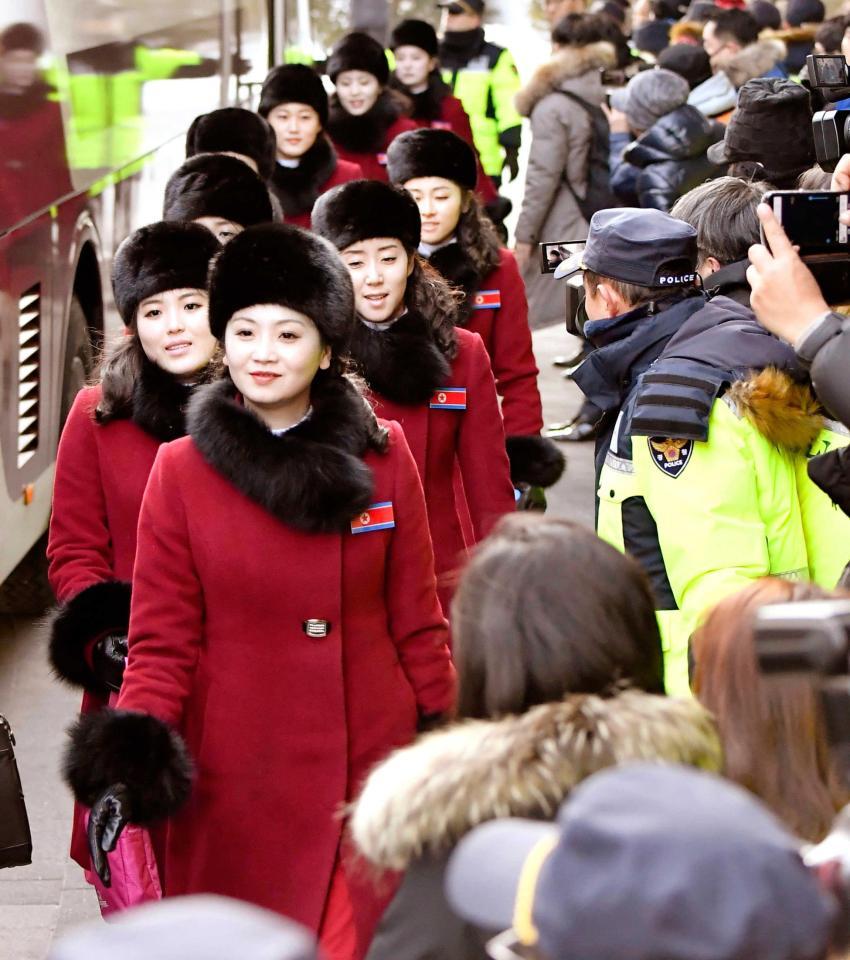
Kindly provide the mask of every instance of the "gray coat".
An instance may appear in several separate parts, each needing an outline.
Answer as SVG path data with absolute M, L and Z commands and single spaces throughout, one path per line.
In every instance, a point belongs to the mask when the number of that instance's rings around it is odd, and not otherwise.
M 566 90 L 597 106 L 605 100 L 599 69 L 614 67 L 616 58 L 613 46 L 603 42 L 577 48 L 563 48 L 536 72 L 532 80 L 516 97 L 517 108 L 522 115 L 530 118 L 532 139 L 522 207 L 516 229 L 516 241 L 534 244 L 545 241 L 578 240 L 586 237 L 588 226 L 564 180 L 565 173 L 578 195 L 583 196 L 586 189 L 588 154 L 591 138 L 591 119 L 582 107 L 558 91 Z M 532 327 L 563 321 L 564 299 L 562 285 L 539 273 L 539 259 L 536 254 L 524 273 Z

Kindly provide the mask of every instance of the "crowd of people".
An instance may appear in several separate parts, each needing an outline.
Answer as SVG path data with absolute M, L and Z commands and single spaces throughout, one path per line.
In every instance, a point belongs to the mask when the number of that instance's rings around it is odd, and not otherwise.
M 198 116 L 186 136 L 186 159 L 165 185 L 162 221 L 137 228 L 115 252 L 111 286 L 126 334 L 105 352 L 98 381 L 79 393 L 60 439 L 48 549 L 49 575 L 58 603 L 48 623 L 51 667 L 84 694 L 63 767 L 76 801 L 70 853 L 96 889 L 105 917 L 165 897 L 56 947 L 55 960 L 172 956 L 244 956 L 340 960 L 602 960 L 625 953 L 636 960 L 824 960 L 843 943 L 836 871 L 809 871 L 800 848 L 824 840 L 850 789 L 827 740 L 827 715 L 810 678 L 760 675 L 756 621 L 772 604 L 840 601 L 850 550 L 848 339 L 844 322 L 762 198 L 772 188 L 850 189 L 850 155 L 830 175 L 816 165 L 811 120 L 818 94 L 800 77 L 808 50 L 841 48 L 845 20 L 826 20 L 820 0 L 692 2 L 548 1 L 553 55 L 522 88 L 510 52 L 484 39 L 481 0 L 444 3 L 443 38 L 425 21 L 402 21 L 386 49 L 366 33 L 347 33 L 330 52 L 324 73 L 303 64 L 280 64 L 265 78 L 256 112 L 230 107 Z M 572 325 L 583 345 L 568 372 L 586 399 L 576 421 L 545 430 L 530 326 L 563 321 L 566 287 L 582 292 Z M 541 512 L 566 463 L 555 440 L 595 439 L 596 532 Z M 530 121 L 530 156 L 513 249 L 506 242 L 502 175 L 517 176 L 523 116 Z M 583 243 L 549 275 L 540 274 L 540 242 Z M 196 894 L 234 898 L 298 922 L 309 934 L 269 914 Z

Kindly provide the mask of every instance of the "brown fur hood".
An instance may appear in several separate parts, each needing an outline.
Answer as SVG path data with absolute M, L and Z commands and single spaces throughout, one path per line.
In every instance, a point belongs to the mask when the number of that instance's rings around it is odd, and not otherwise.
M 380 869 L 402 870 L 422 856 L 445 853 L 476 825 L 497 818 L 512 816 L 552 819 L 564 798 L 582 780 L 603 768 L 633 760 L 653 760 L 686 764 L 713 771 L 721 769 L 721 748 L 712 718 L 694 700 L 677 700 L 638 691 L 625 691 L 609 699 L 591 695 L 570 695 L 560 702 L 538 706 L 524 714 L 495 721 L 467 721 L 429 735 L 392 755 L 373 770 L 352 810 L 350 831 L 361 856 Z
M 591 71 L 613 68 L 616 64 L 616 53 L 613 45 L 607 42 L 598 42 L 582 47 L 567 47 L 558 52 L 552 59 L 537 70 L 528 85 L 516 95 L 515 101 L 518 112 L 527 118 L 541 99 L 560 88 L 563 82 L 583 75 Z
M 780 449 L 793 454 L 806 454 L 824 426 L 825 421 L 820 407 L 808 383 L 798 383 L 787 373 L 770 366 L 763 370 L 733 384 L 727 395 L 739 414 L 750 422 L 766 439 Z
M 777 39 L 761 39 L 756 42 L 747 46 L 732 57 L 723 69 L 736 88 L 740 88 L 746 81 L 762 76 L 771 70 L 777 63 L 786 59 L 787 55 L 787 49 L 784 43 Z

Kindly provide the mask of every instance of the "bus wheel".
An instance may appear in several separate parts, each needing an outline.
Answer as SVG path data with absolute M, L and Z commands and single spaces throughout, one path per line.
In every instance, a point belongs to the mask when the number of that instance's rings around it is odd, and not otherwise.
M 43 534 L 36 542 L 0 587 L 0 614 L 26 616 L 41 614 L 54 603 L 54 597 L 48 581 L 46 553 L 47 535 Z M 92 370 L 93 351 L 86 316 L 78 299 L 74 297 L 71 302 L 68 318 L 68 327 L 60 409 L 60 428 L 64 424 L 77 393 L 85 384 Z

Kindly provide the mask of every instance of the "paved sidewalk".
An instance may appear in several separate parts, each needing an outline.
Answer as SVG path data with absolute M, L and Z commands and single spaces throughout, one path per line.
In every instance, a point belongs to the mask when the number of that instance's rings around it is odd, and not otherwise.
M 72 801 L 58 773 L 65 730 L 78 709 L 80 695 L 53 680 L 47 667 L 43 632 L 36 623 L 0 616 L 0 712 L 8 717 L 18 742 L 16 748 L 33 834 L 34 858 L 32 866 L 0 871 L 0 960 L 44 960 L 54 938 L 72 925 L 100 916 L 94 892 L 83 880 L 82 871 L 67 857 Z M 550 513 L 571 518 L 591 526 L 593 521 L 592 484 L 592 444 L 562 445 L 569 461 L 565 476 L 548 495 Z M 579 391 L 571 384 L 566 384 L 551 364 L 552 356 L 569 350 L 569 339 L 560 326 L 534 332 L 535 350 L 541 370 L 540 385 L 547 422 L 563 419 L 579 407 Z

